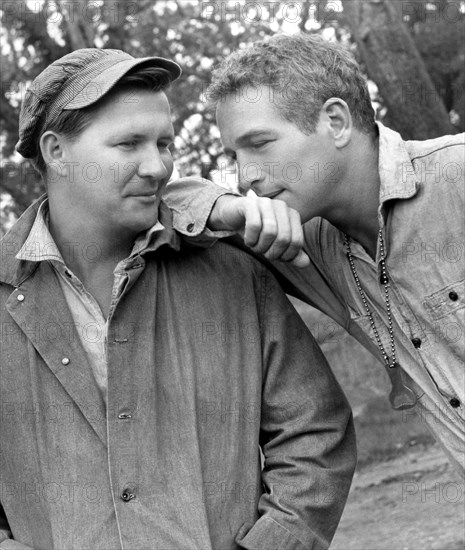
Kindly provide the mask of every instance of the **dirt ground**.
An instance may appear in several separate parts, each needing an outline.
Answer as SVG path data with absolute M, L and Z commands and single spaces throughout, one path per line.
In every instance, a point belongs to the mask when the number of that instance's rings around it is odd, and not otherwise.
M 463 550 L 465 546 L 465 490 L 464 483 L 450 465 L 442 451 L 437 445 L 428 446 L 418 445 L 407 452 L 388 461 L 371 463 L 356 472 L 350 496 L 339 526 L 330 550 Z

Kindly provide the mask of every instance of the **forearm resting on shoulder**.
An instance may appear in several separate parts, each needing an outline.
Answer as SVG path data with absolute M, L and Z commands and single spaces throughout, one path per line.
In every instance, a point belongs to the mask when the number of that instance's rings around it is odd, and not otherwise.
M 213 239 L 228 236 L 225 232 L 237 232 L 242 236 L 244 243 L 256 253 L 261 254 L 268 259 L 288 262 L 298 267 L 305 267 L 310 263 L 303 249 L 304 239 L 301 220 L 298 212 L 287 206 L 283 201 L 254 196 L 240 196 L 205 179 L 193 178 L 182 178 L 168 184 L 163 197 L 164 201 L 173 212 L 173 221 L 175 229 L 190 239 L 208 236 Z

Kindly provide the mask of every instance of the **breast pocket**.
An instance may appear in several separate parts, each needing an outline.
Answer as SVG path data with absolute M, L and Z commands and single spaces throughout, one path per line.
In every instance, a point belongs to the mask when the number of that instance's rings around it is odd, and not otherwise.
M 433 320 L 438 321 L 451 314 L 457 312 L 461 309 L 465 308 L 465 278 L 455 283 L 450 284 L 428 296 L 425 297 L 423 304 Z

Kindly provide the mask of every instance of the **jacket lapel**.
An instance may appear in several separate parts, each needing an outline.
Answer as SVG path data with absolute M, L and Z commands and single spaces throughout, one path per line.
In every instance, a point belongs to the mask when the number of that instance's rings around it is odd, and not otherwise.
M 76 404 L 80 409 L 103 443 L 107 445 L 106 428 L 106 407 L 99 390 L 86 354 L 84 350 L 62 291 L 53 269 L 48 262 L 41 262 L 36 271 L 19 286 L 10 296 L 6 304 L 7 310 Z M 40 330 L 27 329 L 40 326 Z M 62 337 L 56 337 L 57 331 Z

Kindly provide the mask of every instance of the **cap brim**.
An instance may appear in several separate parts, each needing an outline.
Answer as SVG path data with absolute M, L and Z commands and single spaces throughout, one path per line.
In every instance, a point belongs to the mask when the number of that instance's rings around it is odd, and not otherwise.
M 109 92 L 114 85 L 126 74 L 132 69 L 137 66 L 142 65 L 166 69 L 172 76 L 172 81 L 176 80 L 182 73 L 181 67 L 176 63 L 170 60 L 159 57 L 148 57 L 136 59 L 126 59 L 115 64 L 104 70 L 81 90 L 72 100 L 62 107 L 63 110 L 72 110 L 84 108 L 96 102 Z

